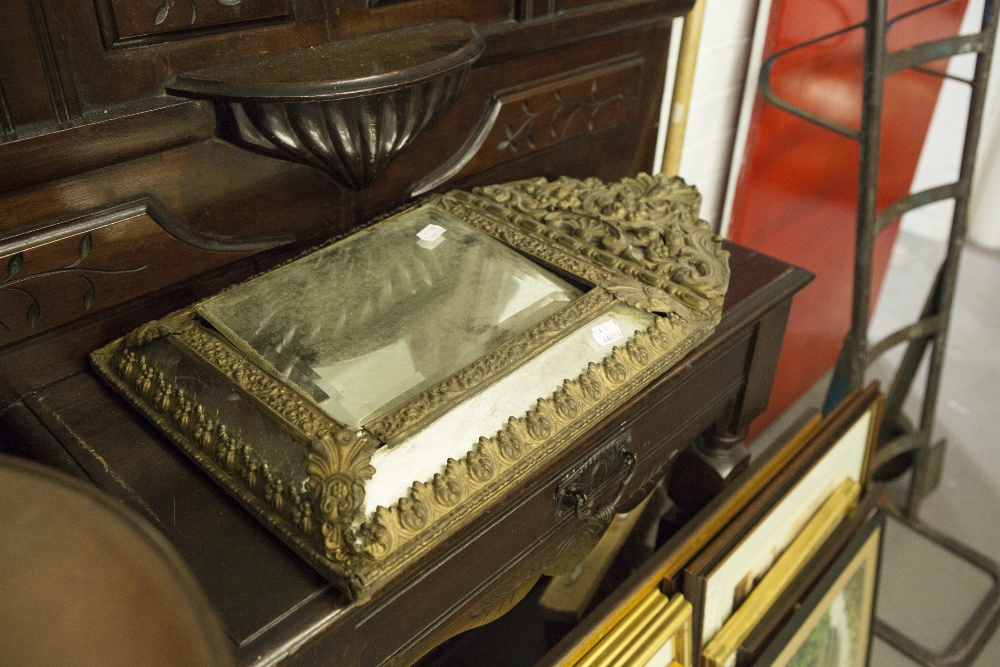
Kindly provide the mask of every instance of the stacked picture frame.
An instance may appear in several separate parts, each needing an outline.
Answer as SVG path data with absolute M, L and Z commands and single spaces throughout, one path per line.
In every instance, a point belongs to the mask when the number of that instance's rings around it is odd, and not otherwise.
M 694 607 L 695 642 L 705 667 L 721 667 L 735 664 L 739 647 L 801 572 L 814 570 L 810 563 L 830 553 L 830 540 L 835 530 L 854 514 L 868 480 L 874 440 L 877 433 L 882 400 L 876 384 L 845 401 L 807 441 L 792 463 L 779 473 L 766 489 L 684 569 L 682 590 Z
M 756 490 L 752 496 L 721 496 L 694 520 L 701 529 L 688 533 L 683 530 L 662 549 L 667 558 L 643 573 L 644 582 L 609 614 L 574 658 L 561 663 L 587 667 L 630 665 L 637 667 L 740 667 L 802 665 L 818 667 L 868 664 L 885 518 L 883 491 L 869 483 L 874 444 L 880 423 L 883 400 L 877 382 L 862 391 L 853 393 L 829 416 L 805 415 L 793 432 L 763 453 L 745 485 Z

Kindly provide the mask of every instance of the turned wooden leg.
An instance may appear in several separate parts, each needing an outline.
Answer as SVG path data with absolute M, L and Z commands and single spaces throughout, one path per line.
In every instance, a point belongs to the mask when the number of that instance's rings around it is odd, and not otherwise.
M 717 425 L 681 452 L 671 474 L 668 489 L 669 496 L 682 510 L 693 515 L 721 492 L 726 485 L 749 466 L 750 451 L 743 441 L 746 435 L 746 428 L 734 434 Z

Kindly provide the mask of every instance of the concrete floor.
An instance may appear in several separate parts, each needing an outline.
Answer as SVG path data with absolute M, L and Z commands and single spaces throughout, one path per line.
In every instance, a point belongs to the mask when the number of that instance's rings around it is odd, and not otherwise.
M 1000 460 L 995 449 L 1000 429 L 1000 352 L 996 341 L 1000 325 L 1000 253 L 969 246 L 963 254 L 939 401 L 935 437 L 948 439 L 942 482 L 924 501 L 919 517 L 925 524 L 954 538 L 995 561 L 1000 561 Z M 878 615 L 935 651 L 944 649 L 992 584 L 990 578 L 977 569 L 901 529 L 887 532 Z M 889 276 L 880 298 L 872 328 L 873 340 L 915 317 L 929 285 L 931 275 L 943 255 L 943 245 L 905 232 L 896 243 Z M 915 664 L 880 642 L 874 647 L 872 663 L 874 667 L 891 667 Z M 1000 636 L 993 636 L 974 664 L 985 666 L 1000 666 Z M 895 369 L 895 359 L 889 358 L 873 366 L 873 376 L 888 380 Z M 918 402 L 911 396 L 911 416 Z
M 941 485 L 925 499 L 919 516 L 925 524 L 952 537 L 995 561 L 1000 561 L 1000 458 L 996 452 L 1000 422 L 1000 352 L 996 341 L 1000 330 L 1000 253 L 971 246 L 964 251 L 937 412 L 935 437 L 948 439 Z M 935 652 L 945 648 L 991 586 L 991 579 L 981 571 L 917 536 L 900 524 L 891 523 L 887 530 L 877 615 Z M 872 342 L 916 319 L 944 251 L 943 244 L 906 232 L 900 234 L 870 329 Z M 917 664 L 876 638 L 872 655 L 871 667 L 902 667 Z M 902 349 L 887 354 L 870 368 L 869 377 L 881 379 L 885 388 L 898 364 Z M 1000 666 L 1000 634 L 993 637 L 973 664 L 984 667 Z M 822 404 L 827 382 L 822 382 L 804 396 L 786 418 L 790 419 L 802 409 Z M 922 391 L 922 378 L 918 378 L 906 412 L 915 418 Z M 891 492 L 902 500 L 909 481 L 905 477 L 892 484 Z M 761 442 L 784 427 L 780 422 L 760 436 Z

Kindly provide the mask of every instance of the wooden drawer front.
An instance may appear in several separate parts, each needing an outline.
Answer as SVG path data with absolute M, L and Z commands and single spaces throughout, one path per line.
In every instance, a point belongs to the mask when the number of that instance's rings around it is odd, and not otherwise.
M 193 248 L 163 231 L 147 210 L 144 203 L 139 202 L 113 208 L 6 240 L 0 247 L 0 347 L 122 303 L 217 266 L 222 258 L 238 259 L 246 253 L 218 253 Z

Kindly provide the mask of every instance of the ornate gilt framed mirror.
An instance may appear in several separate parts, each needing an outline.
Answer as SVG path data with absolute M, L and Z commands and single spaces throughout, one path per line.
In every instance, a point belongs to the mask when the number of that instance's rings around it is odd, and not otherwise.
M 510 493 L 520 476 L 529 474 L 705 339 L 718 323 L 730 273 L 720 239 L 697 216 L 699 196 L 682 181 L 642 175 L 610 185 L 594 180 L 531 180 L 430 197 L 160 321 L 149 323 L 91 355 L 96 370 L 202 468 L 353 600 L 364 600 L 416 560 Z

